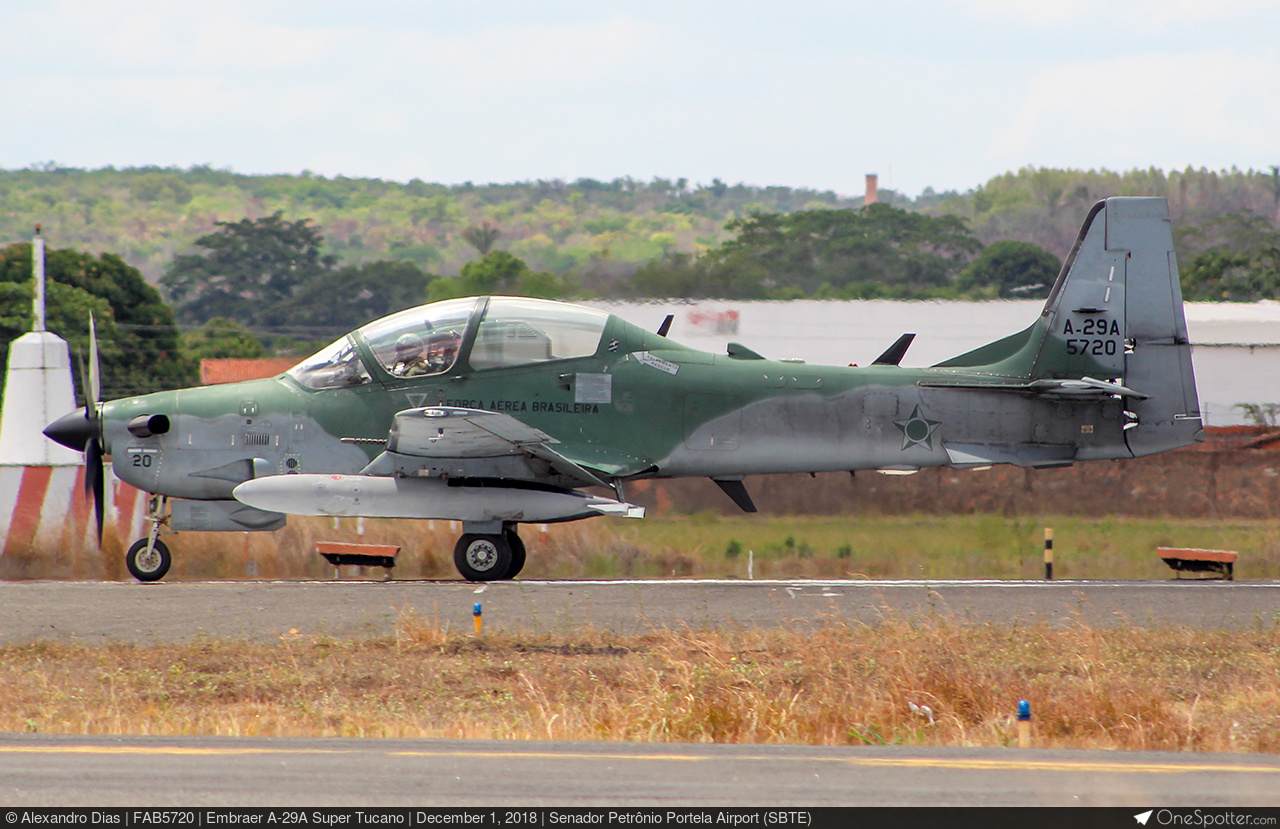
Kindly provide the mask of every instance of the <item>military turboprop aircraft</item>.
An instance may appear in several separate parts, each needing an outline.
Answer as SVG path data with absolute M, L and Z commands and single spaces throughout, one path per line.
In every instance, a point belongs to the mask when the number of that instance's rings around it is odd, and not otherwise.
M 929 368 L 901 368 L 907 334 L 867 367 L 824 367 L 772 361 L 734 342 L 724 354 L 703 353 L 666 339 L 669 319 L 654 333 L 598 310 L 551 301 L 497 296 L 449 300 L 406 310 L 363 326 L 273 379 L 144 395 L 94 404 L 58 419 L 45 431 L 53 440 L 84 452 L 91 467 L 108 455 L 119 478 L 150 493 L 151 532 L 127 553 L 128 568 L 139 580 L 161 579 L 171 562 L 158 530 L 275 530 L 288 514 L 449 519 L 464 525 L 455 549 L 456 568 L 469 580 L 510 579 L 526 561 L 517 524 L 568 521 L 599 515 L 642 517 L 643 510 L 624 499 L 625 482 L 649 477 L 709 476 L 744 510 L 755 511 L 742 477 L 762 473 L 917 469 L 933 466 L 974 467 L 1002 463 L 1041 468 L 1152 454 L 1203 440 L 1167 204 L 1162 198 L 1111 198 L 1093 206 L 1039 317 L 1024 330 Z M 101 501 L 102 474 L 88 475 Z

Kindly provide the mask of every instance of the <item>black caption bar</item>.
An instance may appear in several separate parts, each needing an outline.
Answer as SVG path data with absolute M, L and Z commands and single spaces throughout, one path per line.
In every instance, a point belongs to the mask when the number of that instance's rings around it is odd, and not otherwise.
M 1197 808 L 1022 808 L 826 807 L 813 809 L 624 807 L 563 808 L 545 807 L 432 808 L 28 808 L 0 806 L 0 829 L 32 827 L 104 827 L 108 829 L 167 829 L 171 827 L 259 827 L 286 828 L 385 827 L 696 827 L 735 829 L 742 827 L 803 827 L 807 829 L 864 829 L 926 827 L 982 827 L 986 829 L 1080 827 L 1274 827 L 1280 829 L 1280 808 L 1201 809 Z

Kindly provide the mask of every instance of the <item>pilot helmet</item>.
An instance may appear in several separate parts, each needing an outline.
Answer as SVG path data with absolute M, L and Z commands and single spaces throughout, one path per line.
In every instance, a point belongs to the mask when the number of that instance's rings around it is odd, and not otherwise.
M 423 343 L 420 337 L 411 333 L 407 333 L 400 336 L 396 342 L 396 358 L 401 361 L 413 359 L 421 354 L 423 349 Z

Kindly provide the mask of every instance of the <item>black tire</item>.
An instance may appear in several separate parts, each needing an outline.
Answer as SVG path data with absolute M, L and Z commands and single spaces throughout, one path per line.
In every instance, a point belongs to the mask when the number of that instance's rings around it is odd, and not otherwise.
M 482 534 L 464 534 L 457 542 L 454 553 L 455 565 L 462 576 L 469 581 L 492 581 L 508 578 L 512 563 L 512 553 L 510 545 L 504 535 Z
M 171 557 L 170 552 L 166 545 L 158 539 L 154 543 L 151 555 L 147 555 L 148 540 L 144 538 L 135 542 L 129 549 L 126 555 L 126 565 L 130 573 L 138 580 L 144 582 L 158 581 L 166 575 L 171 565 Z
M 506 576 L 507 579 L 513 579 L 520 573 L 526 563 L 526 548 L 514 527 L 504 530 L 504 535 L 511 550 L 512 556 L 511 566 Z

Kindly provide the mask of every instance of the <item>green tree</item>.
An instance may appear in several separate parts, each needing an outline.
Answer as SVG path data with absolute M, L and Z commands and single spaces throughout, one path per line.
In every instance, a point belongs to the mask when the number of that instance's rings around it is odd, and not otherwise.
M 887 296 L 909 297 L 937 295 L 948 290 L 957 272 L 982 246 L 957 217 L 930 217 L 882 204 L 874 204 L 860 210 L 808 210 L 785 214 L 760 214 L 727 223 L 726 228 L 737 236 L 696 263 L 677 256 L 667 258 L 668 275 L 661 274 L 661 265 L 644 269 L 633 284 L 639 294 L 655 296 L 654 288 L 684 288 L 678 296 L 740 298 L 789 298 L 814 295 L 847 298 Z
M 506 251 L 492 251 L 480 259 L 467 263 L 457 278 L 440 278 L 431 283 L 428 293 L 431 301 L 454 297 L 477 295 L 504 295 L 555 298 L 571 295 L 578 286 L 569 277 L 562 277 L 550 272 L 533 271 L 524 260 Z
M 200 328 L 182 334 L 182 344 L 186 356 L 198 365 L 202 359 L 225 359 L 229 358 L 256 359 L 266 356 L 266 350 L 262 342 L 243 325 L 234 321 L 219 317 L 211 320 Z
M 721 293 L 712 283 L 712 277 L 704 261 L 687 254 L 674 253 L 641 265 L 624 290 L 632 296 L 649 297 L 688 297 L 705 296 Z
M 272 326 L 289 324 L 284 302 L 330 270 L 336 259 L 321 253 L 322 236 L 308 218 L 294 222 L 283 220 L 281 211 L 265 218 L 217 223 L 218 230 L 197 239 L 195 245 L 205 252 L 177 256 L 160 279 L 175 303 L 180 319 L 201 324 L 215 317 L 234 319 L 252 325 Z
M 1214 218 L 1180 234 L 1182 246 L 1199 251 L 1179 269 L 1184 300 L 1252 302 L 1259 299 L 1280 299 L 1280 232 L 1269 218 L 1247 211 Z
M 1061 267 L 1061 262 L 1054 254 L 1032 243 L 1006 240 L 994 243 L 984 249 L 958 277 L 956 284 L 960 291 L 978 296 L 994 298 L 1043 298 L 1047 296 Z
M 482 257 L 489 254 L 493 245 L 502 234 L 501 229 L 485 220 L 481 225 L 468 227 L 462 234 L 464 240 L 478 251 Z
M 195 364 L 183 356 L 172 312 L 155 289 L 146 284 L 138 270 L 127 265 L 118 255 L 106 253 L 99 256 L 72 250 L 50 250 L 46 252 L 46 320 L 48 329 L 67 341 L 72 352 L 79 393 L 82 386 L 75 354 L 88 359 L 88 312 L 94 313 L 99 342 L 103 396 L 109 398 L 191 385 L 196 379 Z M 0 371 L 6 363 L 9 342 L 32 328 L 31 244 L 22 243 L 0 250 Z
M 1180 272 L 1183 299 L 1190 301 L 1222 301 L 1245 302 L 1280 298 L 1280 247 L 1258 248 L 1250 253 L 1238 253 L 1221 249 L 1214 249 L 1197 255 L 1189 266 Z
M 282 305 L 291 326 L 331 329 L 330 333 L 336 335 L 388 314 L 428 302 L 428 287 L 434 278 L 412 261 L 379 261 L 359 266 L 345 267 L 323 274 L 306 285 L 292 298 Z

